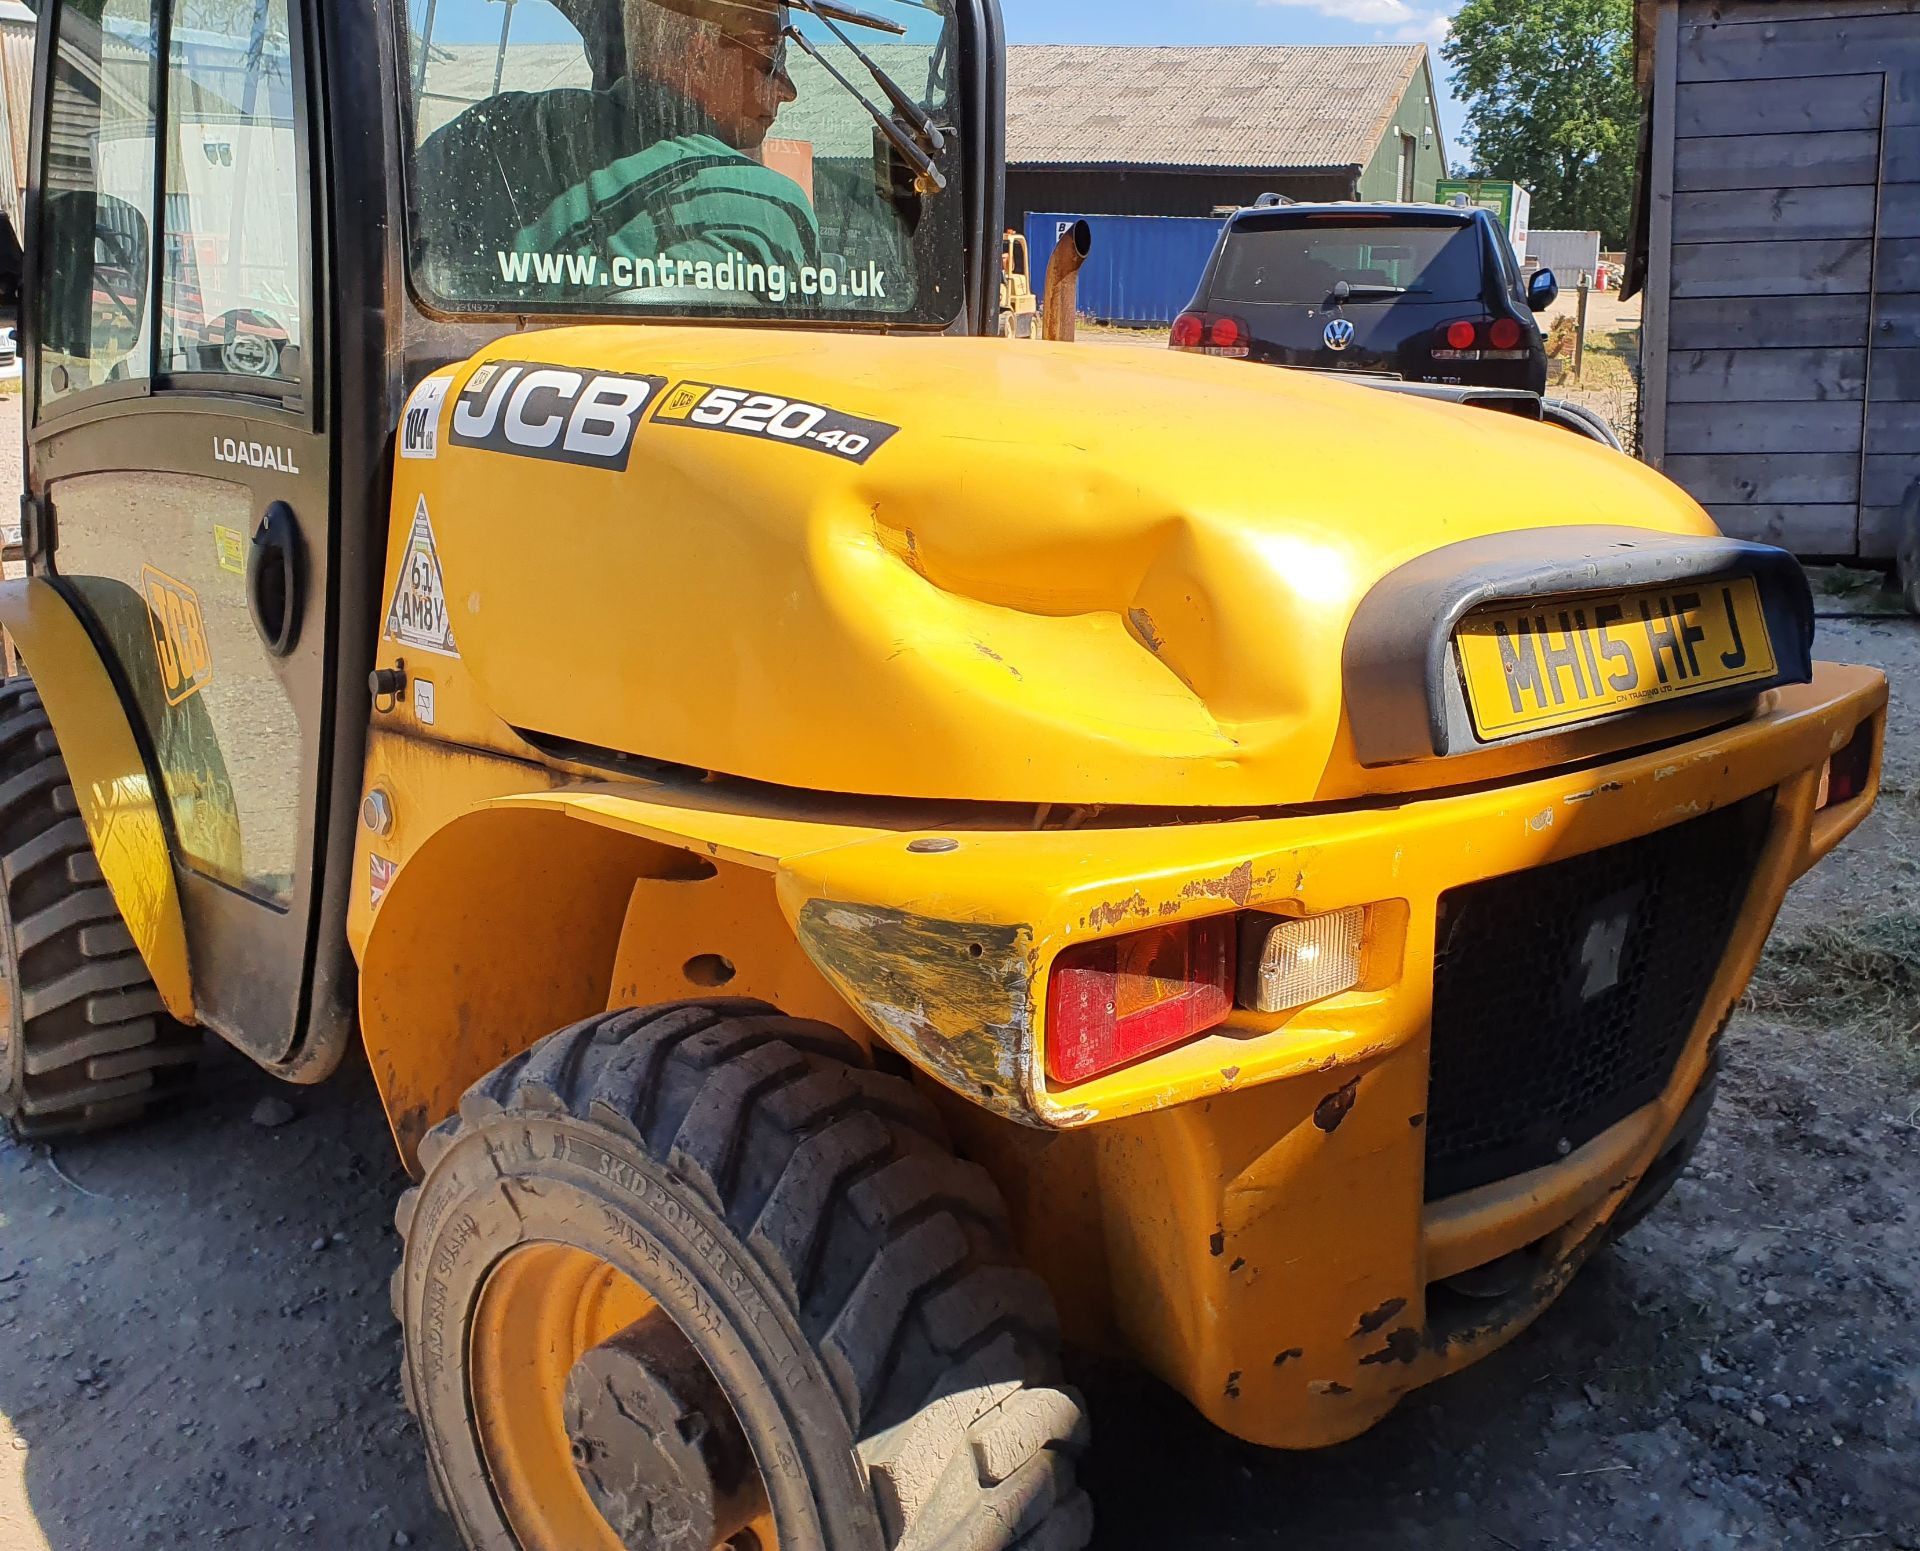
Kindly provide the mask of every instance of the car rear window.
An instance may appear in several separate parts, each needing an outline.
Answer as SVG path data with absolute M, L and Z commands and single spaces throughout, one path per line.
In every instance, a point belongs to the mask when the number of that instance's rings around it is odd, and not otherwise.
M 1326 299 L 1341 280 L 1354 287 L 1354 302 L 1390 301 L 1398 294 L 1417 295 L 1424 300 L 1465 303 L 1477 301 L 1483 293 L 1482 254 L 1477 230 L 1471 225 L 1391 226 L 1370 223 L 1340 224 L 1315 221 L 1309 224 L 1239 227 L 1229 235 L 1212 288 L 1216 301 L 1318 304 Z

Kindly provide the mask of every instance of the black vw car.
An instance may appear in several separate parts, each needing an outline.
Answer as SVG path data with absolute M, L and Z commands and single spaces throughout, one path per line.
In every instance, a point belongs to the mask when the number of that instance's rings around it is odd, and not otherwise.
M 1235 213 L 1223 231 L 1192 303 L 1172 327 L 1172 348 L 1239 357 L 1279 365 L 1363 373 L 1415 382 L 1545 391 L 1547 371 L 1544 343 L 1533 315 L 1551 306 L 1559 291 L 1553 273 L 1543 269 L 1525 283 L 1506 234 L 1485 210 L 1423 205 L 1265 203 Z

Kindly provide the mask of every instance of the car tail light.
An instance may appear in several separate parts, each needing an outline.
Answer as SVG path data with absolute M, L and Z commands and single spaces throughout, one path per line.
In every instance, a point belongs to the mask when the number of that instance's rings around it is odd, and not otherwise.
M 1235 318 L 1203 312 L 1189 312 L 1181 315 L 1174 323 L 1170 337 L 1171 348 L 1225 356 L 1244 357 L 1249 354 L 1250 331 L 1245 323 Z
M 1521 345 L 1522 331 L 1520 324 L 1512 318 L 1499 318 L 1493 322 L 1488 331 L 1488 343 L 1493 349 L 1501 351 L 1514 351 Z
M 1851 801 L 1865 791 L 1871 778 L 1875 741 L 1874 723 L 1862 722 L 1846 746 L 1828 761 L 1823 773 L 1817 808 L 1823 810 Z
M 1455 351 L 1466 351 L 1474 348 L 1478 339 L 1478 327 L 1473 321 L 1461 320 L 1447 326 L 1444 333 L 1445 344 L 1448 348 Z
M 1058 1084 L 1072 1085 L 1194 1037 L 1226 1020 L 1233 1006 L 1236 919 L 1229 916 L 1129 933 L 1069 949 L 1055 961 L 1049 987 L 1046 1064 L 1049 1077 Z

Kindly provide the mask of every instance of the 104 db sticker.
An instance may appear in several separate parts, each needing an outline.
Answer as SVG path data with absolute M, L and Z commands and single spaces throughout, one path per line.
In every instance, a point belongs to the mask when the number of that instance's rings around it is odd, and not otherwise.
M 843 413 L 823 406 L 773 395 L 701 383 L 683 383 L 675 386 L 660 402 L 652 417 L 653 423 L 724 432 L 787 444 L 862 464 L 898 432 L 900 427 Z

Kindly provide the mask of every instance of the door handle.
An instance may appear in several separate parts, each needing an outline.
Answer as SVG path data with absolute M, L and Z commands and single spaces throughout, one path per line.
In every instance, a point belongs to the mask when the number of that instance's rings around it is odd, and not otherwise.
M 302 614 L 302 544 L 300 530 L 289 505 L 276 500 L 267 509 L 253 537 L 247 564 L 247 590 L 250 615 L 269 653 L 277 658 L 290 655 L 298 641 Z

